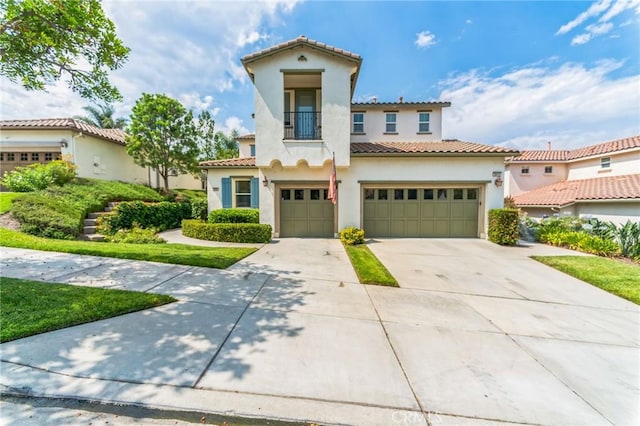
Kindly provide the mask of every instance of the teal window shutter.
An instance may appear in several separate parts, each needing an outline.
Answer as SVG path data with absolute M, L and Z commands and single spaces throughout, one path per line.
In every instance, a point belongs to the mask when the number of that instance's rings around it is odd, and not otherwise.
M 221 182 L 222 208 L 232 208 L 232 196 L 231 177 L 222 177 Z
M 250 147 L 250 156 L 254 157 L 256 155 L 255 150 L 255 144 L 251 144 Z
M 251 179 L 251 208 L 258 208 L 259 206 L 259 179 L 255 177 Z

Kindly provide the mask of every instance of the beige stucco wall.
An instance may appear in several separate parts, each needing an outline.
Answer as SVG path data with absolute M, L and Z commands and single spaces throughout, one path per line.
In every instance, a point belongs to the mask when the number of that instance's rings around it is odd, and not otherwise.
M 621 201 L 619 202 L 598 202 L 582 203 L 576 204 L 576 213 L 581 217 L 590 216 L 595 217 L 603 221 L 612 222 L 618 225 L 626 223 L 627 221 L 640 222 L 640 201 Z
M 361 198 L 362 181 L 387 183 L 393 185 L 421 186 L 417 183 L 428 183 L 430 187 L 453 187 L 460 186 L 481 188 L 480 197 L 482 213 L 479 219 L 481 238 L 486 236 L 487 217 L 489 209 L 503 207 L 504 190 L 493 185 L 492 171 L 503 171 L 503 159 L 499 157 L 479 157 L 475 158 L 451 157 L 392 158 L 388 157 L 353 157 L 351 161 L 351 166 L 347 168 L 341 167 L 337 168 L 337 178 L 339 182 L 339 199 L 337 204 L 338 230 L 351 226 L 362 227 Z M 303 186 L 312 183 L 321 183 L 328 185 L 330 173 L 330 162 L 321 168 L 310 168 L 305 165 L 296 168 L 277 166 L 260 170 L 260 182 L 266 177 L 269 182 L 268 187 L 260 186 L 260 208 L 261 222 L 271 224 L 276 232 L 278 228 L 276 209 L 279 186 L 283 184 Z M 210 201 L 210 207 L 217 204 Z
M 619 154 L 604 155 L 593 158 L 569 163 L 568 179 L 571 180 L 592 178 L 640 173 L 640 151 L 630 152 Z M 607 156 L 611 158 L 611 167 L 607 169 L 603 169 L 600 165 L 601 159 Z
M 381 109 L 377 107 L 373 109 L 362 108 L 358 107 L 353 107 L 353 111 L 364 112 L 364 134 L 351 134 L 351 142 L 418 142 L 437 141 L 442 139 L 442 108 L 397 108 Z M 430 133 L 419 133 L 419 115 L 418 111 L 426 111 L 431 109 L 430 116 Z M 396 128 L 397 134 L 385 134 L 386 124 L 386 111 L 397 112 Z
M 514 196 L 545 186 L 560 182 L 567 179 L 568 169 L 567 165 L 562 163 L 517 163 L 506 165 L 505 182 L 505 193 Z M 553 166 L 553 173 L 545 175 L 544 171 L 546 166 Z M 521 174 L 522 166 L 529 166 L 529 174 Z
M 238 145 L 239 147 L 239 157 L 242 158 L 250 157 L 251 155 L 251 150 L 250 146 L 255 144 L 255 140 L 247 141 L 246 141 L 242 140 L 244 141 L 239 141 Z
M 297 49 L 285 51 L 273 56 L 251 64 L 255 75 L 255 121 L 256 143 L 256 162 L 258 166 L 268 167 L 276 160 L 286 167 L 298 165 L 302 160 L 312 167 L 320 167 L 335 153 L 338 166 L 348 166 L 350 159 L 350 81 L 353 64 L 303 46 Z M 283 142 L 284 86 L 284 75 L 282 70 L 294 70 L 321 70 L 321 109 L 322 141 L 303 141 Z M 300 62 L 296 59 L 302 54 L 308 59 L 304 62 Z

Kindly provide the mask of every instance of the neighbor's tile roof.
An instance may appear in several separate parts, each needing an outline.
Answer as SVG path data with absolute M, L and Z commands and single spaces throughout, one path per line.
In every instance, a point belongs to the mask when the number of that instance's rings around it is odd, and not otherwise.
M 11 130 L 21 129 L 30 130 L 71 130 L 80 132 L 110 141 L 118 144 L 125 145 L 125 137 L 126 133 L 122 130 L 118 129 L 102 129 L 91 125 L 82 121 L 71 118 L 56 118 L 54 119 L 38 119 L 16 120 L 0 120 L 0 129 Z
M 569 205 L 579 201 L 598 200 L 636 199 L 640 200 L 640 174 L 630 174 L 632 175 L 611 176 L 587 179 L 565 181 L 543 187 L 513 197 L 517 206 L 550 206 L 559 207 Z
M 276 53 L 278 51 L 292 48 L 299 45 L 307 45 L 311 47 L 326 51 L 333 54 L 337 54 L 356 61 L 361 62 L 362 59 L 360 55 L 322 43 L 312 39 L 310 39 L 303 35 L 296 38 L 279 44 L 244 56 L 241 60 L 244 63 L 250 62 L 264 56 Z
M 254 140 L 255 138 L 255 134 L 245 134 L 247 135 L 242 135 L 237 137 L 237 140 Z
M 222 168 L 235 167 L 255 167 L 255 157 L 243 157 L 245 158 L 224 159 L 218 160 L 204 161 L 199 163 L 200 167 L 209 168 L 218 167 Z
M 395 108 L 404 107 L 428 107 L 432 106 L 437 107 L 447 107 L 451 106 L 451 102 L 445 101 L 425 101 L 405 102 L 407 101 L 399 102 L 400 101 L 392 102 L 376 102 L 370 101 L 368 102 L 352 102 L 351 106 L 356 108 L 361 107 L 376 107 L 374 106 Z
M 612 141 L 611 141 L 572 150 L 544 150 L 522 151 L 519 156 L 507 158 L 507 162 L 534 162 L 557 161 L 570 161 L 593 156 L 613 153 L 636 148 L 640 148 L 640 136 L 634 136 Z
M 453 153 L 474 154 L 478 153 L 503 154 L 517 154 L 518 151 L 511 149 L 502 147 L 455 140 L 445 140 L 436 142 L 373 142 L 351 143 L 351 154 L 444 154 Z

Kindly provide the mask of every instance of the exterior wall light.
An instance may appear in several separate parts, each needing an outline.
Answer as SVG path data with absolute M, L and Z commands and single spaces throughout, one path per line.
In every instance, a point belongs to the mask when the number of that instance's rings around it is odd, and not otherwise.
M 497 177 L 494 182 L 495 186 L 499 188 L 503 186 L 503 181 L 501 177 Z
M 64 139 L 60 141 L 60 146 L 63 148 L 67 148 L 68 146 L 68 144 Z
M 267 187 L 269 182 L 267 177 L 265 176 L 263 180 L 262 181 L 263 186 L 266 187 Z
M 300 62 L 306 62 L 307 60 L 307 59 L 304 55 L 300 55 L 297 60 Z

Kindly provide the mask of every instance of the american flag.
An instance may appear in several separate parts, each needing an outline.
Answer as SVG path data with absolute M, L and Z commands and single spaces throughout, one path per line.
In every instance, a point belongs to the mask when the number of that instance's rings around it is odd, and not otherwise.
M 328 192 L 328 199 L 332 201 L 333 204 L 336 204 L 337 200 L 337 187 L 336 176 L 335 157 L 335 153 L 333 153 L 333 156 L 331 170 L 330 180 Z

